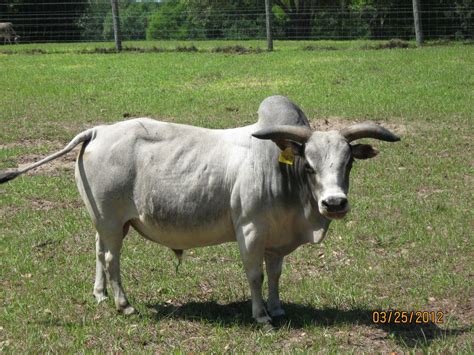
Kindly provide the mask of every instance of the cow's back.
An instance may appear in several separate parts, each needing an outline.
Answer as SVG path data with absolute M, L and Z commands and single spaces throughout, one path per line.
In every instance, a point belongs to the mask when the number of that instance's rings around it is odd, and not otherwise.
M 250 138 L 251 128 L 246 127 L 229 130 L 214 130 L 162 122 L 146 119 L 135 119 L 97 128 L 94 138 L 85 149 L 77 164 L 76 175 L 80 192 L 84 200 L 89 200 L 89 210 L 94 214 L 94 202 L 100 215 L 119 214 L 111 218 L 118 218 L 123 222 L 132 220 L 136 229 L 149 238 L 171 247 L 184 249 L 193 246 L 190 233 L 187 238 L 187 231 L 193 231 L 194 235 L 210 236 L 208 240 L 200 240 L 199 244 L 207 245 L 225 241 L 233 236 L 228 232 L 232 229 L 230 199 L 240 167 L 248 154 L 248 147 L 246 143 Z M 175 235 L 187 240 L 185 244 L 173 244 L 167 239 Z M 85 185 L 89 185 L 89 197 Z M 226 234 L 225 238 L 217 234 Z
M 14 32 L 12 23 L 10 22 L 0 22 L 0 33 L 5 34 L 10 34 Z

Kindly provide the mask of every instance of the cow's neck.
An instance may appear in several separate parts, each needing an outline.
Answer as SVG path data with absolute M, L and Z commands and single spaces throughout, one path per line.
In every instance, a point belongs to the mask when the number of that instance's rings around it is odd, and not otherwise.
M 280 163 L 279 166 L 282 178 L 282 193 L 286 195 L 285 197 L 298 203 L 310 203 L 317 208 L 317 203 L 312 194 L 305 169 L 306 159 L 296 156 L 292 165 L 289 165 Z
M 330 221 L 320 214 L 318 206 L 317 197 L 312 193 L 305 168 L 306 160 L 303 158 L 296 157 L 292 165 L 279 164 L 282 179 L 281 184 L 281 193 L 285 195 L 284 200 L 295 207 L 304 214 L 304 221 L 301 223 L 309 222 L 309 227 L 312 233 L 304 233 L 302 234 L 306 239 L 298 241 L 299 244 L 310 243 L 320 243 L 325 237 Z

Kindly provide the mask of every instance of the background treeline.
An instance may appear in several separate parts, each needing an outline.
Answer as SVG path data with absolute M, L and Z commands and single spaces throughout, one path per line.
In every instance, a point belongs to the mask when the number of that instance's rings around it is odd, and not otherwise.
M 265 38 L 265 21 L 264 0 L 171 0 L 159 2 L 135 2 L 120 0 L 120 12 L 122 33 L 125 40 L 148 39 L 248 39 Z M 342 39 L 360 38 L 377 39 L 399 38 L 408 39 L 414 37 L 412 6 L 412 0 L 273 0 L 272 16 L 274 39 L 317 39 L 321 38 Z M 37 2 L 30 0 L 0 0 L 0 21 L 12 21 L 24 41 L 109 40 L 113 38 L 111 7 L 108 0 L 71 1 L 65 0 L 49 0 L 45 2 Z M 426 39 L 445 38 L 453 39 L 474 38 L 474 0 L 420 0 L 423 29 Z
M 71 41 L 80 40 L 82 36 L 78 26 L 78 21 L 87 10 L 90 3 L 66 0 L 49 0 L 45 1 L 25 0 L 0 0 L 0 22 L 12 22 L 17 33 L 22 36 L 21 41 Z

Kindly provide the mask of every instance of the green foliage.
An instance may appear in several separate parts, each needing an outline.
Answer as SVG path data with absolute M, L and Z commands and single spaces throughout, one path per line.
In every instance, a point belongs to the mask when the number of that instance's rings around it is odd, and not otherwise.
M 335 38 L 342 39 L 365 38 L 370 38 L 371 35 L 370 26 L 366 21 L 362 11 L 347 10 L 347 11 L 335 13 L 322 11 L 315 14 L 312 23 L 312 31 L 311 36 L 317 38 Z
M 176 1 L 165 2 L 154 14 L 149 17 L 146 32 L 146 37 L 148 40 L 155 39 L 186 39 L 189 35 L 189 25 L 187 19 L 187 6 L 183 3 Z
M 256 39 L 265 37 L 264 0 L 171 0 L 158 3 L 152 2 L 130 2 L 130 0 L 119 0 L 122 33 L 125 40 L 138 39 Z M 333 38 L 361 38 L 382 39 L 399 38 L 408 39 L 414 36 L 412 12 L 412 0 L 273 0 L 273 33 L 275 38 L 288 39 Z M 12 0 L 0 5 L 2 19 L 15 21 L 15 27 L 23 42 L 31 41 L 92 40 L 109 40 L 113 38 L 113 32 L 110 1 L 92 0 L 87 2 L 73 3 L 56 0 L 52 0 L 46 4 L 29 0 Z M 437 0 L 433 1 L 421 1 L 421 11 L 423 32 L 426 39 L 441 38 L 462 39 L 474 37 L 474 0 Z M 70 14 L 71 18 L 53 17 L 50 15 L 59 11 Z M 23 12 L 35 14 L 35 21 L 33 22 L 22 16 Z M 152 24 L 147 23 L 150 17 Z
M 80 39 L 80 29 L 78 25 L 81 16 L 86 10 L 87 6 L 85 2 L 79 1 L 50 0 L 46 1 L 17 0 L 0 0 L 0 22 L 6 21 L 13 22 L 16 31 L 21 37 L 21 43 L 32 41 L 38 42 L 47 41 L 68 41 Z
M 222 38 L 231 39 L 254 38 L 262 38 L 265 34 L 265 17 L 263 12 L 257 13 L 253 12 L 247 13 L 242 11 L 246 6 L 250 6 L 252 1 L 208 1 L 199 2 L 189 1 L 170 1 L 163 4 L 157 12 L 150 16 L 149 24 L 147 30 L 147 39 L 215 39 Z
M 94 2 L 89 4 L 88 8 L 79 20 L 79 26 L 81 30 L 83 40 L 100 39 L 109 40 L 113 39 L 113 23 L 110 2 Z M 122 36 L 124 40 L 146 39 L 146 30 L 148 23 L 148 15 L 160 6 L 156 3 L 133 3 L 123 0 L 119 2 L 119 11 Z
M 95 2 L 90 2 L 86 10 L 78 20 L 78 26 L 81 30 L 81 38 L 84 40 L 89 40 L 93 39 L 97 40 L 101 39 L 104 31 L 104 21 L 107 15 L 107 14 L 111 12 L 111 7 L 109 2 L 105 2 L 93 1 Z
M 120 22 L 122 37 L 123 40 L 129 40 L 146 39 L 146 31 L 148 23 L 148 6 L 143 6 L 146 4 L 134 4 L 131 6 L 126 6 L 120 10 Z M 104 19 L 103 33 L 102 34 L 104 39 L 113 39 L 114 36 L 113 31 L 113 23 L 112 14 L 110 11 Z
M 237 0 L 233 1 L 219 0 L 203 0 L 198 2 L 194 1 L 186 0 L 183 2 L 187 5 L 188 13 L 188 18 L 191 24 L 192 38 L 218 39 L 219 38 L 234 39 L 263 38 L 265 34 L 265 19 L 263 2 L 252 0 Z

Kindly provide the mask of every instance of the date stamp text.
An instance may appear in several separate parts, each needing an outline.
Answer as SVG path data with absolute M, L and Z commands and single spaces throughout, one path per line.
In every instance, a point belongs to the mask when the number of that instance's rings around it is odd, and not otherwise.
M 440 324 L 444 323 L 444 312 L 440 311 L 405 311 L 390 310 L 386 311 L 372 311 L 372 322 L 375 324 L 426 324 L 431 323 Z

